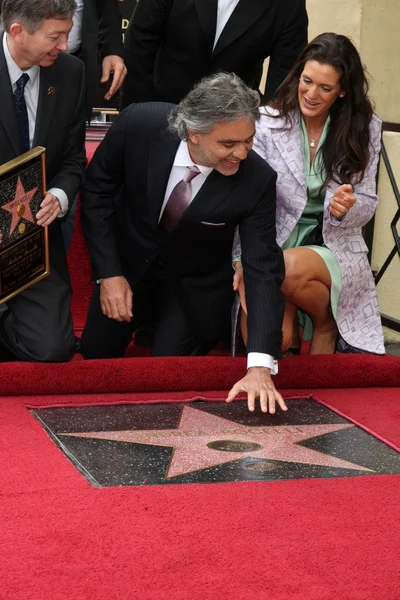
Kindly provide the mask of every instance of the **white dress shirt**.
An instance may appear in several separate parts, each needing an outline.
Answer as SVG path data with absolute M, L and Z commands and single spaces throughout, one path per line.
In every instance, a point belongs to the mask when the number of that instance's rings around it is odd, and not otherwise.
M 81 46 L 82 38 L 83 7 L 85 1 L 81 0 L 75 0 L 77 5 L 73 17 L 73 25 L 68 38 L 68 52 L 73 53 L 77 52 Z
M 181 141 L 175 156 L 174 162 L 170 174 L 163 203 L 160 214 L 160 219 L 162 215 L 169 197 L 174 188 L 183 178 L 186 168 L 195 165 L 200 170 L 200 174 L 193 178 L 191 182 L 192 188 L 192 193 L 191 202 L 195 197 L 213 169 L 209 167 L 205 167 L 194 163 L 191 159 L 186 141 Z M 278 370 L 278 363 L 272 356 L 264 353 L 250 352 L 247 358 L 247 368 L 256 367 L 268 367 L 273 375 L 277 374 Z
M 240 0 L 218 0 L 217 20 L 216 27 L 216 32 L 214 42 L 213 51 L 223 30 L 225 26 L 233 12 Z
M 16 91 L 16 83 L 23 73 L 27 73 L 29 77 L 24 89 L 24 95 L 27 108 L 29 128 L 29 140 L 30 148 L 32 148 L 35 130 L 40 86 L 40 67 L 36 65 L 24 71 L 17 65 L 11 55 L 8 47 L 7 38 L 8 34 L 3 35 L 3 48 L 13 93 Z M 68 198 L 65 192 L 58 188 L 52 188 L 47 191 L 58 198 L 61 207 L 61 211 L 58 216 L 60 217 L 64 216 L 68 209 Z

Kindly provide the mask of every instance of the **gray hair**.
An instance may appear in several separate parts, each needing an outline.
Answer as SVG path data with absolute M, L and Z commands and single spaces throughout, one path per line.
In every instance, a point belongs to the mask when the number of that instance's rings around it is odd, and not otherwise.
M 179 104 L 174 107 L 168 118 L 169 130 L 182 140 L 188 140 L 188 129 L 197 133 L 209 133 L 217 123 L 232 122 L 244 117 L 256 122 L 260 117 L 258 108 L 260 103 L 260 97 L 257 91 L 250 89 L 236 74 L 221 72 L 210 76 L 205 77 L 198 83 L 193 88 Z
M 76 8 L 76 4 L 75 0 L 2 0 L 1 5 L 1 21 L 4 30 L 9 33 L 12 23 L 19 23 L 25 27 L 29 33 L 32 33 L 42 26 L 44 20 L 49 19 L 67 19 L 72 18 Z

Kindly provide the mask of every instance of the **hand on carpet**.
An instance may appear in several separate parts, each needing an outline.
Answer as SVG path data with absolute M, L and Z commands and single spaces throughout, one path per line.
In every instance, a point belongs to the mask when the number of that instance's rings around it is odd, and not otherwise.
M 101 309 L 104 315 L 119 322 L 129 322 L 133 316 L 132 309 L 132 290 L 127 280 L 122 276 L 117 276 L 104 279 L 100 282 L 100 301 Z
M 276 404 L 278 404 L 282 410 L 286 411 L 287 407 L 281 395 L 276 389 L 273 382 L 268 368 L 260 367 L 251 367 L 248 371 L 245 377 L 236 383 L 230 391 L 226 401 L 228 403 L 232 402 L 235 397 L 242 392 L 247 392 L 248 402 L 248 408 L 250 412 L 254 412 L 255 408 L 255 401 L 258 396 L 260 399 L 261 412 L 273 414 L 276 412 Z

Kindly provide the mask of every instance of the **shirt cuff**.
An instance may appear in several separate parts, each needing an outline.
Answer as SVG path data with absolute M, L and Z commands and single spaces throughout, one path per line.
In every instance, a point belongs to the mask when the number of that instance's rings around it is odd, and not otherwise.
M 64 216 L 68 212 L 69 208 L 68 198 L 65 192 L 59 188 L 52 188 L 46 191 L 49 191 L 47 192 L 53 194 L 59 201 L 61 209 L 61 211 L 58 215 L 58 219 Z
M 256 367 L 265 367 L 270 369 L 271 375 L 276 375 L 278 372 L 278 361 L 272 356 L 267 354 L 255 352 L 249 352 L 247 358 L 247 368 Z

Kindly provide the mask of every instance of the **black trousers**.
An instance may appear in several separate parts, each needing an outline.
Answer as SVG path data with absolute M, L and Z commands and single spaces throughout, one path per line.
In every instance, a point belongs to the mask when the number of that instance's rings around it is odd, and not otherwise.
M 196 334 L 190 326 L 166 277 L 162 265 L 156 262 L 149 270 L 143 280 L 131 286 L 133 293 L 133 317 L 130 322 L 118 322 L 105 316 L 101 311 L 100 302 L 100 285 L 96 285 L 93 291 L 88 312 L 87 320 L 82 337 L 81 351 L 85 359 L 104 358 L 116 358 L 124 355 L 133 335 L 134 331 L 144 323 L 154 323 L 155 331 L 151 351 L 151 356 L 199 356 L 207 354 L 215 345 L 217 341 L 204 340 Z
M 60 268 L 52 262 L 50 275 L 18 295 L 7 303 L 6 309 L 0 313 L 0 361 L 59 362 L 65 362 L 71 360 L 75 351 L 75 338 L 70 310 L 71 298 L 71 290 L 69 281 L 66 277 L 66 268 Z

